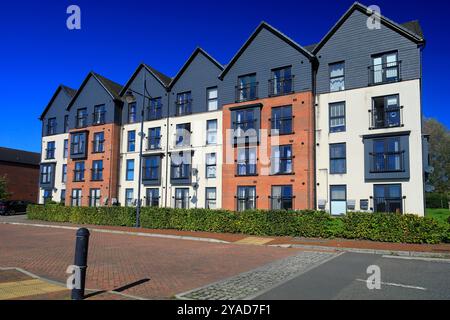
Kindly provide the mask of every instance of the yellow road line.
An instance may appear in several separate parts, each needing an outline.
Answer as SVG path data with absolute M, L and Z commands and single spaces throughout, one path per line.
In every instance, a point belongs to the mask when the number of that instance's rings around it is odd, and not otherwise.
M 66 288 L 59 286 L 47 283 L 43 281 L 36 279 L 32 279 L 34 280 L 16 281 L 17 282 L 0 283 L 0 300 L 14 299 L 17 298 L 29 296 L 49 293 L 67 290 Z
M 263 245 L 270 242 L 274 240 L 275 239 L 270 238 L 252 237 L 249 237 L 245 238 L 235 242 L 235 243 L 240 244 L 259 245 Z

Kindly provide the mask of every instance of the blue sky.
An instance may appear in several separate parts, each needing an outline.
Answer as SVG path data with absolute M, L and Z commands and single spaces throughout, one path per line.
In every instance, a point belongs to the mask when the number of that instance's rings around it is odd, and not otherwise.
M 0 63 L 0 83 L 3 96 L 0 103 L 3 119 L 0 131 L 0 146 L 40 152 L 41 125 L 38 118 L 58 85 L 62 83 L 77 89 L 89 71 L 93 70 L 119 83 L 124 84 L 140 62 L 145 62 L 170 76 L 174 75 L 197 46 L 201 46 L 223 64 L 227 63 L 263 19 L 303 45 L 318 42 L 354 1 L 349 0 L 329 1 L 305 1 L 301 0 L 267 1 L 256 0 L 236 1 L 202 1 L 86 0 L 42 0 L 38 1 L 4 1 L 0 14 L 1 38 Z M 425 116 L 436 118 L 450 127 L 447 96 L 450 90 L 447 74 L 450 70 L 449 47 L 447 29 L 444 25 L 450 8 L 448 1 L 431 0 L 427 1 L 379 1 L 361 2 L 366 5 L 376 4 L 381 7 L 382 14 L 398 22 L 420 19 L 427 41 L 424 57 L 424 71 L 423 104 Z M 82 16 L 82 30 L 70 32 L 66 27 L 66 8 L 72 4 L 80 5 Z

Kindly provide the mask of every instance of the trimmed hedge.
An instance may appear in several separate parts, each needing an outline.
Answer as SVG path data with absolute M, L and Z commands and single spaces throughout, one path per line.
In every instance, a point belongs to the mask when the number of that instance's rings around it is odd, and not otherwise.
M 335 237 L 388 242 L 419 243 L 437 243 L 450 241 L 450 226 L 446 227 L 431 218 L 424 218 L 412 215 L 369 213 L 350 213 L 342 217 L 332 217 L 328 213 L 315 211 L 265 211 L 259 210 L 240 212 L 235 212 L 223 210 L 158 208 L 143 207 L 141 211 L 141 224 L 142 228 L 159 229 L 171 229 L 189 231 L 197 231 L 227 233 L 239 233 L 258 236 L 285 236 L 323 238 L 331 238 Z M 30 205 L 27 210 L 28 218 L 34 220 L 83 224 L 133 227 L 135 223 L 135 208 L 127 207 L 101 207 L 97 208 L 79 207 L 66 207 L 59 205 L 48 205 L 44 206 Z

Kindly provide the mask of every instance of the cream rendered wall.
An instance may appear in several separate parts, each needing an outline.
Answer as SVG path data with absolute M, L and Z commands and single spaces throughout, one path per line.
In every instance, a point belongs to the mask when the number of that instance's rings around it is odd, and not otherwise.
M 204 208 L 206 201 L 205 191 L 207 187 L 216 187 L 217 208 L 221 208 L 222 182 L 221 178 L 222 174 L 221 168 L 222 158 L 222 111 L 198 113 L 186 116 L 169 118 L 169 146 L 167 146 L 167 119 L 163 119 L 149 122 L 144 122 L 144 132 L 147 137 L 149 128 L 157 127 L 161 127 L 161 151 L 145 151 L 147 147 L 147 139 L 144 140 L 144 154 L 165 153 L 161 161 L 161 186 L 157 187 L 141 185 L 141 197 L 143 205 L 145 205 L 146 188 L 159 188 L 161 197 L 160 202 L 160 206 L 165 206 L 172 207 L 174 203 L 175 188 L 189 188 L 189 194 L 191 197 L 195 195 L 197 199 L 196 203 L 190 202 L 190 208 Z M 119 201 L 123 206 L 125 203 L 125 191 L 128 187 L 134 189 L 134 198 L 137 199 L 138 179 L 139 147 L 140 139 L 138 135 L 140 128 L 140 123 L 122 125 L 121 144 L 121 151 L 119 189 Z M 192 168 L 198 169 L 198 176 L 192 176 L 192 182 L 198 182 L 198 188 L 196 193 L 192 185 L 171 185 L 170 180 L 170 157 L 169 152 L 195 150 L 192 160 Z M 191 147 L 176 148 L 175 144 L 176 124 L 191 123 Z M 212 179 L 206 179 L 206 153 L 216 153 L 217 164 L 216 169 L 216 178 Z M 217 120 L 217 145 L 206 145 L 207 135 L 206 136 L 207 120 Z M 133 181 L 126 181 L 126 159 L 135 159 L 135 176 Z M 127 152 L 127 135 L 130 130 L 136 130 L 136 152 Z M 168 187 L 167 198 L 165 190 L 166 182 Z M 168 160 L 168 168 L 166 165 L 166 156 Z
M 373 194 L 373 184 L 387 184 L 398 183 L 394 181 L 371 183 L 366 183 L 364 179 L 364 146 L 362 136 L 366 135 L 399 132 L 411 131 L 409 141 L 410 153 L 410 181 L 401 182 L 403 196 L 406 196 L 403 211 L 407 213 L 411 213 L 424 216 L 424 197 L 421 119 L 421 92 L 419 80 L 407 81 L 358 89 L 317 95 L 316 120 L 316 136 L 317 140 L 316 155 L 317 200 L 326 200 L 326 210 L 330 211 L 330 202 L 329 195 L 330 185 L 347 185 L 347 199 L 356 201 L 356 210 L 360 210 L 359 199 L 369 199 L 369 208 L 373 207 L 373 202 L 370 198 Z M 404 127 L 385 129 L 370 130 L 369 113 L 371 109 L 373 97 L 389 95 L 399 94 L 400 106 L 403 106 L 403 121 Z M 346 142 L 347 174 L 329 175 L 329 145 L 335 143 L 343 143 Z M 339 133 L 329 133 L 329 103 L 346 102 L 346 131 Z
M 42 146 L 41 163 L 56 163 L 55 170 L 55 183 L 54 188 L 52 193 L 53 201 L 59 202 L 61 199 L 61 190 L 66 189 L 66 184 L 62 182 L 62 170 L 63 164 L 67 164 L 67 157 L 66 160 L 63 156 L 64 152 L 64 140 L 69 139 L 69 133 L 56 135 L 48 136 L 44 136 L 42 139 Z M 55 143 L 55 159 L 45 159 L 46 157 L 47 142 L 52 142 L 53 140 Z M 40 187 L 39 199 L 39 203 L 43 205 L 43 200 L 44 190 Z M 66 190 L 66 197 L 70 196 L 69 192 Z M 69 145 L 69 152 L 70 150 L 70 143 Z

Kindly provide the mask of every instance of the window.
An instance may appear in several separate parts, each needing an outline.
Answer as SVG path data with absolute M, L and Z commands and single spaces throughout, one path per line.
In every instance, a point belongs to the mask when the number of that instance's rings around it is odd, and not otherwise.
M 146 205 L 150 207 L 159 207 L 159 199 L 160 201 L 159 193 L 159 189 L 155 188 L 150 188 L 146 189 Z
M 175 191 L 175 208 L 184 209 L 190 208 L 189 207 L 189 199 L 190 201 L 189 193 L 189 189 L 187 188 L 176 188 Z
M 272 70 L 272 78 L 269 82 L 269 95 L 273 96 L 280 95 L 289 94 L 293 92 L 293 77 L 291 73 L 291 67 L 283 67 L 285 68 L 280 68 Z
M 42 165 L 41 168 L 41 184 L 50 184 L 52 181 L 53 170 L 53 166 L 51 165 Z
M 292 145 L 283 145 L 281 146 L 276 146 L 272 147 L 271 164 L 271 174 L 274 175 L 293 174 L 293 164 Z
M 191 166 L 191 160 L 190 153 L 184 153 L 182 152 L 177 155 L 174 154 L 172 155 L 171 174 L 172 179 L 177 180 L 184 179 L 188 179 L 190 178 Z
M 192 113 L 191 112 L 191 105 L 192 101 L 191 96 L 191 92 L 183 92 L 185 93 L 181 93 L 177 94 L 176 107 L 176 116 L 180 116 Z
M 248 130 L 256 130 L 256 121 L 257 121 L 255 113 L 256 113 L 254 108 L 250 108 L 248 109 L 236 110 L 235 113 L 235 120 L 233 124 L 233 128 L 235 131 L 235 135 L 239 137 L 244 135 Z
M 346 191 L 346 185 L 339 185 L 337 186 L 330 186 L 331 201 L 331 205 L 330 209 L 332 215 L 343 215 L 347 212 L 346 208 L 347 204 L 346 202 L 347 198 Z
M 105 115 L 106 113 L 105 106 L 103 103 L 102 105 L 98 105 L 94 107 L 93 122 L 94 125 L 98 125 L 106 123 L 105 122 Z
M 128 123 L 135 123 L 137 119 L 136 114 L 137 114 L 137 110 L 136 103 L 134 102 L 130 104 L 129 103 L 128 110 Z
M 329 68 L 330 72 L 330 91 L 332 92 L 341 91 L 345 90 L 345 63 L 343 62 L 338 62 L 340 63 L 336 63 L 330 64 Z
M 256 209 L 256 202 L 257 198 L 256 193 L 256 187 L 252 186 L 239 186 L 237 192 L 237 211 L 253 210 Z
M 52 201 L 53 196 L 52 195 L 52 190 L 48 189 L 45 189 L 43 193 L 43 201 L 45 205 L 48 201 Z
M 384 213 L 403 213 L 403 208 L 402 204 L 403 200 L 401 186 L 400 184 L 394 184 L 392 185 L 374 185 L 374 211 Z
M 207 123 L 207 143 L 208 145 L 217 144 L 217 133 L 218 127 L 217 129 L 218 123 L 217 125 L 217 120 L 208 120 Z
M 87 126 L 87 109 L 85 108 L 81 108 L 77 110 L 76 121 L 76 128 L 83 128 Z
M 91 180 L 94 181 L 102 181 L 103 179 L 103 160 L 94 160 L 92 164 L 92 175 Z
M 143 180 L 159 180 L 159 172 L 160 156 L 158 155 L 156 156 L 149 156 L 144 158 L 143 176 Z
M 271 195 L 270 200 L 271 198 L 271 209 L 274 210 L 292 210 L 293 208 L 293 192 L 292 187 L 291 185 L 288 185 L 284 186 L 272 186 Z
M 64 205 L 65 204 L 66 196 L 66 191 L 67 190 L 63 189 L 61 191 L 60 199 L 60 203 Z
M 132 189 L 126 189 L 125 192 L 125 206 L 128 207 L 133 206 L 134 204 L 134 190 Z
M 237 175 L 240 176 L 252 176 L 257 175 L 257 167 L 256 169 L 257 161 L 257 148 L 255 147 L 251 147 L 249 148 L 239 148 L 238 150 L 237 165 Z
M 398 127 L 401 125 L 401 108 L 399 104 L 399 95 L 390 95 L 392 96 L 377 97 L 372 99 L 372 122 L 371 129 Z
M 101 195 L 100 197 L 101 193 L 100 189 L 90 189 L 89 204 L 90 207 L 98 207 L 101 205 L 100 201 Z
M 216 153 L 208 153 L 210 154 L 206 154 L 206 178 L 210 179 L 211 178 L 216 178 L 216 163 L 217 165 L 216 158 Z
M 404 152 L 401 148 L 400 137 L 390 137 L 386 138 L 376 139 L 373 142 L 373 153 L 370 154 L 372 159 L 371 173 L 398 172 L 404 171 Z
M 74 156 L 80 155 L 84 155 L 86 151 L 86 133 L 73 133 L 75 134 L 71 134 L 72 139 L 71 144 L 71 155 L 76 155 Z
M 161 149 L 161 128 L 159 127 L 155 127 L 157 128 L 151 128 L 149 129 L 148 140 L 148 150 L 154 150 Z
M 135 130 L 131 130 L 133 131 L 128 131 L 128 138 L 127 151 L 130 152 L 134 152 L 135 150 L 136 134 Z
M 49 120 L 48 118 L 47 131 L 47 135 L 52 135 L 56 134 L 56 118 L 50 118 Z
M 208 88 L 207 91 L 207 110 L 210 111 L 214 111 L 218 110 L 218 91 L 217 87 L 212 87 L 214 88 Z
M 68 139 L 65 139 L 64 142 L 63 157 L 64 159 L 68 158 Z
M 256 74 L 250 74 L 252 75 L 247 75 L 238 77 L 238 84 L 236 87 L 236 102 L 241 102 L 253 100 L 257 99 L 257 90 L 258 84 L 256 81 Z
M 345 143 L 342 143 L 338 144 L 331 144 L 330 147 L 330 174 L 345 174 L 346 172 L 346 145 Z
M 378 55 L 372 57 L 372 65 L 370 68 L 371 73 L 370 76 L 370 84 L 377 84 L 393 82 L 399 81 L 400 79 L 399 75 L 400 71 L 400 64 L 398 61 L 398 56 L 397 52 L 393 52 L 389 53 Z
M 53 141 L 49 142 L 47 142 L 46 157 L 46 159 L 54 159 L 55 157 L 55 142 Z
M 208 209 L 216 209 L 217 207 L 217 199 L 216 188 L 206 188 L 205 192 L 206 194 L 206 201 L 205 208 Z
M 293 128 L 292 124 L 293 120 L 292 111 L 292 106 L 285 106 L 272 109 L 271 124 L 271 135 L 278 135 L 293 134 Z
M 147 119 L 148 121 L 160 119 L 162 118 L 162 99 L 163 98 L 160 97 L 156 98 L 150 99 L 148 108 Z
M 126 161 L 126 181 L 133 181 L 134 179 L 134 160 L 132 159 Z
M 82 190 L 80 189 L 72 189 L 71 204 L 71 206 L 77 207 L 81 206 L 82 196 Z
M 67 164 L 63 164 L 62 169 L 62 183 L 66 183 L 67 181 Z
M 329 105 L 329 117 L 330 133 L 341 132 L 345 132 L 346 130 L 346 123 L 345 106 L 345 102 L 340 102 L 338 103 L 333 103 Z
M 69 131 L 69 115 L 65 115 L 64 118 L 64 133 L 70 132 Z
M 94 133 L 93 148 L 93 152 L 96 153 L 100 153 L 104 152 L 104 143 L 105 141 L 104 136 L 104 132 L 96 132 L 98 133 Z
M 85 164 L 84 161 L 80 161 L 75 163 L 74 178 L 74 182 L 80 182 L 84 181 Z
M 191 123 L 186 123 L 182 124 L 177 124 L 176 127 L 176 143 L 175 141 L 176 147 L 190 146 L 191 127 Z

